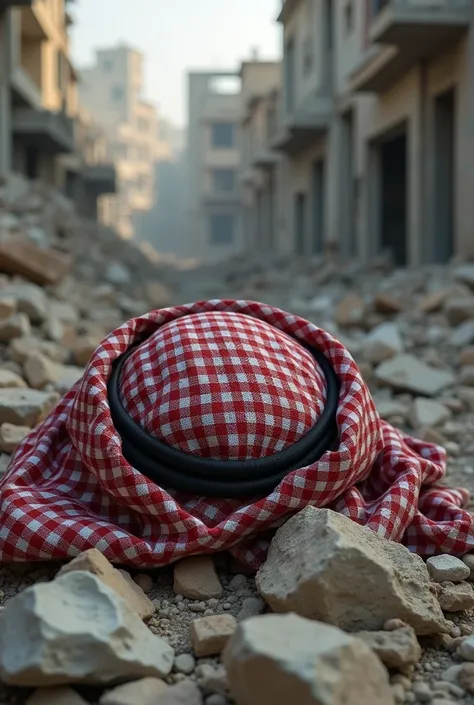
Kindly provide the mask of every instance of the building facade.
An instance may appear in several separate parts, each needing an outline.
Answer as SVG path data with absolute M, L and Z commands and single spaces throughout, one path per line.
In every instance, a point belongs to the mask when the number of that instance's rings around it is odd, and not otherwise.
M 283 0 L 278 20 L 283 27 L 281 87 L 265 93 L 263 81 L 257 99 L 247 92 L 252 74 L 265 69 L 256 62 L 242 65 L 242 170 L 244 239 L 247 249 L 296 254 L 304 257 L 320 255 L 327 246 L 338 249 L 343 257 L 367 260 L 386 251 L 398 265 L 448 261 L 453 255 L 474 256 L 472 199 L 474 175 L 474 99 L 470 86 L 474 85 L 474 2 L 461 0 Z M 276 186 L 275 196 L 264 195 L 270 173 Z
M 306 256 L 320 254 L 328 244 L 338 247 L 342 255 L 366 260 L 387 251 L 398 265 L 412 265 L 428 261 L 446 261 L 454 254 L 474 256 L 473 209 L 471 204 L 474 182 L 474 100 L 469 86 L 474 85 L 474 3 L 461 0 L 284 0 L 278 19 L 283 28 L 282 88 L 277 111 L 277 126 L 269 147 L 281 157 L 280 168 L 283 181 L 280 230 L 287 234 L 277 238 L 279 249 Z M 255 226 L 246 225 L 246 232 L 255 243 Z
M 48 183 L 55 184 L 57 176 L 57 155 L 74 152 L 75 146 L 73 119 L 77 111 L 77 76 L 70 59 L 68 30 L 71 20 L 65 0 L 1 0 L 0 5 L 0 170 L 19 172 L 33 179 L 39 178 Z
M 123 237 L 141 236 L 143 217 L 153 206 L 155 195 L 155 165 L 160 149 L 157 111 L 155 107 L 142 98 L 143 60 L 141 53 L 126 46 L 120 46 L 97 51 L 95 65 L 81 71 L 80 100 L 96 121 L 106 130 L 110 144 L 110 156 L 117 168 L 117 195 L 110 207 L 110 217 Z
M 272 251 L 284 247 L 286 239 L 282 226 L 283 171 L 284 165 L 281 156 L 270 148 L 277 128 L 277 112 L 281 79 L 281 65 L 277 62 L 267 62 L 254 60 L 243 63 L 241 69 L 241 175 L 243 222 L 246 250 L 257 253 Z
M 474 82 L 474 4 L 468 0 L 434 0 L 429 3 L 421 3 L 414 0 L 379 0 L 358 10 L 366 13 L 360 21 L 360 57 L 349 76 L 348 87 L 356 99 L 358 113 L 354 162 L 355 175 L 360 181 L 361 207 L 358 214 L 358 250 L 365 258 L 385 249 L 391 251 L 399 264 L 415 264 L 426 261 L 447 261 L 454 253 L 471 257 L 474 253 L 472 192 L 474 185 L 474 107 L 472 89 Z
M 188 137 L 186 157 L 187 177 L 185 255 L 209 261 L 217 261 L 243 250 L 244 245 L 243 234 L 242 203 L 239 177 L 241 157 L 240 140 L 240 78 L 237 72 L 194 72 L 188 75 Z
M 116 192 L 117 188 L 116 169 L 111 158 L 109 140 L 104 130 L 95 122 L 90 114 L 84 108 L 79 107 L 74 123 L 75 149 L 73 153 L 60 156 L 58 160 L 58 173 L 57 182 L 62 191 L 75 202 L 78 213 L 84 218 L 98 221 L 109 227 L 116 229 L 116 224 L 114 220 Z

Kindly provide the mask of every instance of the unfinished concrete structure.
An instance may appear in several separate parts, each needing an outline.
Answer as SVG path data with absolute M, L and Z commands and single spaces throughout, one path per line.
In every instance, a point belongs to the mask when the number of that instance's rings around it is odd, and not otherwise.
M 445 261 L 455 253 L 474 256 L 472 192 L 474 185 L 474 101 L 471 88 L 474 83 L 474 2 L 459 0 L 284 0 L 278 20 L 283 24 L 283 87 L 278 132 L 272 148 L 283 154 L 287 196 L 283 218 L 292 251 L 306 255 L 319 253 L 326 243 L 336 243 L 344 255 L 366 259 L 388 250 L 398 264 L 414 264 L 424 261 Z
M 240 76 L 235 72 L 191 72 L 188 77 L 189 102 L 188 107 L 188 138 L 186 159 L 187 177 L 187 222 L 185 242 L 185 255 L 211 261 L 222 259 L 243 249 L 242 205 L 239 178 L 241 156 L 240 143 Z
M 281 67 L 279 63 L 253 60 L 242 63 L 240 74 L 242 82 L 241 93 L 241 173 L 243 220 L 246 248 L 258 252 L 267 252 L 284 245 L 285 238 L 281 231 L 282 175 L 283 177 L 282 158 L 270 148 L 270 143 L 274 136 L 277 126 L 277 108 L 281 77 Z
M 81 70 L 80 99 L 97 123 L 106 130 L 110 143 L 110 157 L 116 165 L 118 197 L 110 204 L 109 217 L 121 235 L 127 239 L 140 233 L 141 214 L 148 212 L 153 205 L 155 194 L 154 173 L 159 148 L 158 129 L 158 115 L 155 107 L 142 99 L 143 69 L 143 58 L 141 53 L 127 46 L 121 46 L 97 51 L 94 66 Z
M 77 110 L 77 76 L 70 59 L 68 30 L 71 20 L 64 0 L 0 0 L 0 170 L 23 173 L 30 178 L 39 178 L 48 183 L 56 183 L 57 155 L 72 152 L 75 147 L 73 118 Z
M 110 227 L 115 227 L 114 216 L 116 208 L 115 204 L 116 182 L 116 167 L 111 159 L 109 142 L 105 131 L 94 121 L 92 117 L 84 108 L 80 107 L 75 120 L 74 128 L 75 140 L 75 151 L 67 155 L 62 155 L 59 159 L 59 169 L 58 182 L 65 194 L 75 201 L 77 209 L 83 218 L 97 220 Z
M 383 249 L 390 249 L 398 263 L 415 264 L 422 261 L 445 261 L 455 254 L 474 255 L 472 192 L 474 185 L 474 106 L 472 95 L 474 80 L 474 4 L 468 0 L 432 0 L 428 3 L 411 0 L 377 1 L 360 8 L 364 13 L 361 57 L 350 75 L 350 89 L 357 94 L 370 93 L 372 97 L 358 102 L 358 124 L 355 160 L 355 172 L 362 177 L 362 207 L 359 213 L 359 251 L 365 258 Z

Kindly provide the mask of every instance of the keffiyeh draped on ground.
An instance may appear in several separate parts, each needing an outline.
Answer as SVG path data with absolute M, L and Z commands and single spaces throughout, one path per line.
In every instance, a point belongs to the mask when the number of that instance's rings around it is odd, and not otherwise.
M 230 549 L 235 557 L 255 568 L 263 561 L 272 529 L 309 504 L 333 508 L 390 540 L 400 541 L 423 556 L 443 552 L 461 555 L 474 548 L 473 517 L 463 508 L 468 500 L 467 491 L 436 486 L 445 473 L 444 449 L 405 436 L 379 418 L 369 392 L 348 350 L 327 332 L 302 319 L 263 304 L 241 301 L 211 301 L 159 310 L 131 320 L 109 335 L 95 352 L 81 380 L 19 447 L 0 485 L 0 560 L 10 562 L 68 558 L 94 546 L 113 562 L 139 567 L 163 566 L 188 555 Z M 337 420 L 340 441 L 336 450 L 326 452 L 318 462 L 288 474 L 272 493 L 262 499 L 246 500 L 209 499 L 160 488 L 132 467 L 122 455 L 121 440 L 112 423 L 107 395 L 107 382 L 113 361 L 136 343 L 144 340 L 125 363 L 120 386 L 121 399 L 129 415 L 154 437 L 185 452 L 207 457 L 241 459 L 270 455 L 296 442 L 317 422 L 325 401 L 325 380 L 314 359 L 295 339 L 317 348 L 328 357 L 341 383 Z

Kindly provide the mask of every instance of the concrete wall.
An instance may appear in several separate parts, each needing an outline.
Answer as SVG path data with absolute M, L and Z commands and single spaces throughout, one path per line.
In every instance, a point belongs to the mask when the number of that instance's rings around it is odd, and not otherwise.
M 236 92 L 219 91 L 214 81 L 224 79 L 238 79 L 237 73 L 229 72 L 210 72 L 194 73 L 188 75 L 188 138 L 186 158 L 186 204 L 187 222 L 183 248 L 186 256 L 195 257 L 208 261 L 223 259 L 242 250 L 243 246 L 242 215 L 241 202 L 238 194 L 220 205 L 210 202 L 208 198 L 211 172 L 213 168 L 229 168 L 234 169 L 238 180 L 240 165 L 240 89 Z M 210 221 L 212 213 L 225 213 L 233 214 L 235 225 L 233 241 L 228 244 L 213 244 L 210 239 Z M 230 122 L 235 125 L 236 139 L 234 148 L 214 149 L 210 140 L 213 122 Z
M 324 0 L 300 0 L 290 15 L 284 13 L 283 51 L 292 37 L 295 44 L 295 110 L 304 110 L 313 94 L 325 87 L 325 75 L 330 77 L 333 102 L 333 115 L 326 139 L 314 141 L 300 156 L 282 159 L 281 179 L 286 183 L 281 196 L 284 204 L 279 222 L 279 241 L 282 251 L 292 250 L 294 243 L 294 194 L 302 192 L 311 200 L 311 168 L 315 159 L 324 159 L 326 173 L 324 227 L 325 242 L 338 242 L 343 253 L 352 253 L 354 239 L 358 256 L 368 259 L 380 251 L 380 235 L 377 218 L 380 199 L 378 176 L 379 144 L 401 126 L 405 127 L 408 140 L 407 163 L 407 198 L 408 260 L 412 265 L 435 257 L 436 206 L 435 177 L 437 160 L 434 127 L 434 107 L 436 97 L 452 87 L 455 92 L 455 250 L 462 255 L 474 256 L 472 193 L 474 186 L 474 101 L 471 88 L 474 83 L 474 5 L 471 27 L 465 34 L 422 61 L 414 61 L 397 82 L 381 93 L 354 93 L 351 89 L 351 77 L 370 49 L 369 34 L 369 1 L 334 2 L 333 47 L 330 69 L 324 74 L 325 61 L 328 57 L 327 14 L 328 3 Z M 314 37 L 313 49 L 316 60 L 307 75 L 303 76 L 304 54 L 308 47 L 308 37 Z M 352 119 L 352 145 L 348 130 Z
M 139 214 L 152 210 L 155 199 L 155 163 L 164 149 L 159 139 L 158 114 L 155 106 L 143 100 L 141 94 L 143 79 L 143 58 L 140 53 L 125 45 L 97 51 L 95 64 L 81 72 L 80 98 L 83 104 L 99 124 L 105 128 L 109 138 L 109 156 L 116 163 L 118 181 L 117 206 L 105 208 L 109 220 L 115 219 L 115 226 L 122 236 L 127 238 L 136 235 L 138 239 L 145 239 L 145 221 Z

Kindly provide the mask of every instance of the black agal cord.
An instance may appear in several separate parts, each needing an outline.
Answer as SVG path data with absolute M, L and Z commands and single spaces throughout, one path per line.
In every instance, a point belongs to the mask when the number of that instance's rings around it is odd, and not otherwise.
M 306 346 L 321 368 L 326 380 L 327 397 L 324 410 L 315 426 L 297 442 L 281 451 L 259 459 L 237 460 L 224 460 L 202 457 L 182 452 L 151 436 L 132 419 L 124 407 L 120 398 L 119 383 L 123 367 L 129 356 L 137 349 L 135 345 L 114 362 L 107 386 L 109 406 L 113 423 L 122 440 L 122 451 L 125 458 L 133 467 L 161 487 L 190 493 L 201 496 L 228 498 L 239 498 L 261 496 L 271 493 L 286 475 L 295 470 L 316 462 L 326 451 L 334 449 L 338 436 L 336 418 L 340 387 L 339 380 L 329 361 L 319 350 Z

